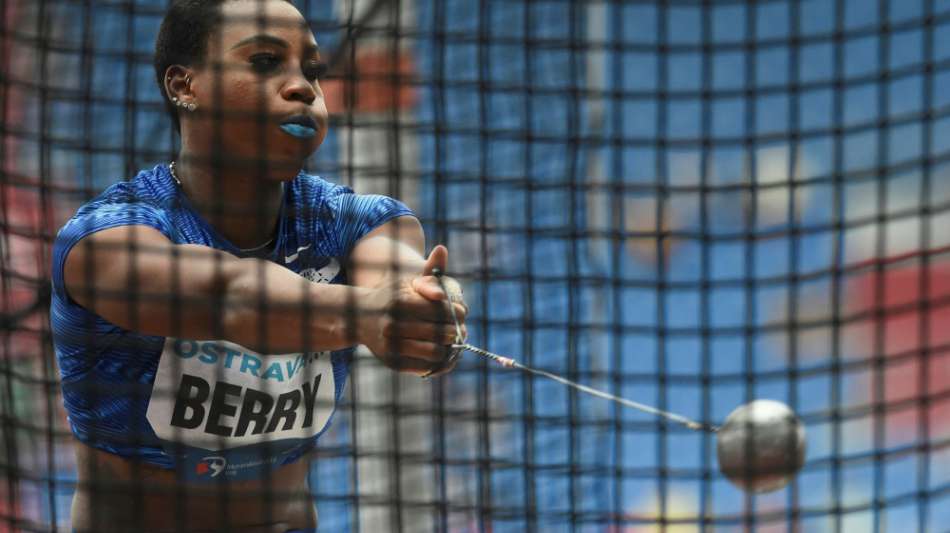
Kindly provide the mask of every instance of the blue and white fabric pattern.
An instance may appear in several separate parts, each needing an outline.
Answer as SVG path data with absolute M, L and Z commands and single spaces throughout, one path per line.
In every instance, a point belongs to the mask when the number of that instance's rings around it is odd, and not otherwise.
M 117 326 L 74 302 L 64 289 L 63 268 L 68 253 L 77 242 L 95 232 L 123 225 L 141 225 L 156 229 L 174 243 L 205 245 L 243 257 L 243 253 L 201 218 L 174 181 L 166 164 L 139 173 L 133 180 L 115 184 L 79 209 L 60 231 L 53 246 L 51 325 L 62 381 L 64 402 L 72 431 L 79 440 L 96 448 L 165 468 L 175 468 L 191 480 L 248 479 L 262 476 L 263 470 L 291 463 L 307 452 L 330 423 L 347 376 L 352 350 L 263 355 L 227 340 L 202 340 L 144 335 Z M 404 204 L 385 196 L 355 194 L 349 189 L 303 173 L 285 185 L 275 244 L 263 257 L 317 283 L 346 283 L 345 259 L 360 238 L 391 219 L 413 214 Z

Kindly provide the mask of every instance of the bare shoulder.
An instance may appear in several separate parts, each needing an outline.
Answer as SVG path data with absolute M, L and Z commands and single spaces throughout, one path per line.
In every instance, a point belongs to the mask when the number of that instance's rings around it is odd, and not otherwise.
M 424 246 L 424 234 L 422 226 L 418 219 L 414 216 L 410 215 L 404 215 L 393 218 L 370 231 L 358 241 L 357 245 L 371 239 L 381 237 L 400 241 L 413 245 L 418 245 L 417 248 L 421 250 Z
M 399 274 L 420 273 L 424 262 L 423 252 L 425 245 L 425 238 L 420 222 L 414 216 L 401 216 L 390 220 L 369 232 L 358 241 L 347 259 L 348 271 L 354 284 L 360 286 L 375 286 L 393 273 Z

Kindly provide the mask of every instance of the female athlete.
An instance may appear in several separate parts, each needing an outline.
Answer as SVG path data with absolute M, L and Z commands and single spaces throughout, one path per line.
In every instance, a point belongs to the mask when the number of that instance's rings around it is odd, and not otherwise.
M 200 531 L 279 532 L 316 530 L 317 518 L 308 488 L 308 454 L 329 423 L 342 391 L 354 345 L 364 344 L 387 365 L 404 372 L 434 376 L 452 369 L 451 345 L 458 337 L 452 312 L 464 323 L 466 308 L 454 280 L 436 279 L 434 269 L 445 269 L 448 251 L 439 245 L 425 258 L 422 226 L 402 203 L 382 196 L 360 195 L 302 172 L 303 163 L 327 135 L 327 113 L 318 80 L 321 69 L 320 51 L 303 15 L 287 0 L 174 0 L 164 18 L 156 44 L 155 66 L 158 83 L 182 142 L 176 158 L 113 186 L 81 208 L 59 233 L 54 244 L 52 326 L 69 424 L 76 438 L 79 476 L 71 514 L 74 531 Z

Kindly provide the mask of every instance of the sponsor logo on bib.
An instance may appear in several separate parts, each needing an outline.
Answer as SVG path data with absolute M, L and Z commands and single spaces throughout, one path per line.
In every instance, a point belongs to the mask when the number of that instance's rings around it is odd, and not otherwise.
M 213 478 L 218 476 L 224 471 L 227 465 L 227 461 L 224 457 L 216 456 L 209 456 L 203 458 L 196 466 L 195 473 L 199 476 L 209 475 Z

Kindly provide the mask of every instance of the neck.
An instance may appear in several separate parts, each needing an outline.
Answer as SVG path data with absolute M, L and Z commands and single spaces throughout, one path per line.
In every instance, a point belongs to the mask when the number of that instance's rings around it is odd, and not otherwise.
M 262 169 L 209 161 L 205 158 L 198 158 L 183 149 L 180 153 L 175 168 L 182 189 L 201 216 L 211 223 L 215 229 L 239 248 L 251 248 L 259 246 L 273 237 L 279 215 L 283 192 L 281 179 L 271 179 Z M 297 175 L 296 171 L 288 180 Z

